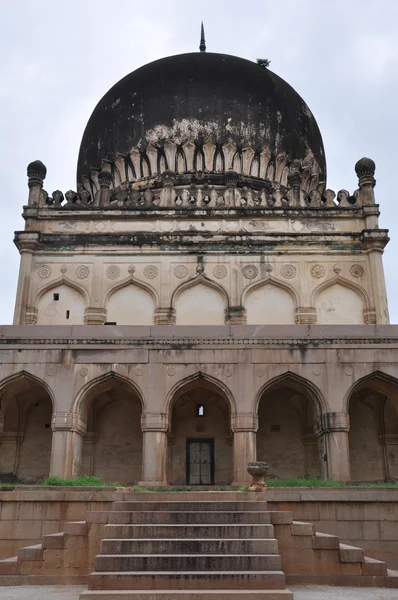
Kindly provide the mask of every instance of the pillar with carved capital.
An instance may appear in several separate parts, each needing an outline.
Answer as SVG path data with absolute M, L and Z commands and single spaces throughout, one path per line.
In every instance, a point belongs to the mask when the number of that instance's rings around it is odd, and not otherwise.
M 339 481 L 351 481 L 348 431 L 349 433 L 349 417 L 347 413 L 339 412 L 330 412 L 322 415 L 321 420 L 321 432 L 324 438 L 325 456 L 320 458 L 326 458 L 326 475 L 330 480 Z
M 70 413 L 58 412 L 53 414 L 52 421 L 52 449 L 51 456 L 50 475 L 66 478 L 78 477 L 81 473 L 81 469 L 83 438 L 85 431 L 85 425 L 77 415 Z
M 234 478 L 233 485 L 237 485 L 242 486 L 250 484 L 252 479 L 247 470 L 248 463 L 256 460 L 256 432 L 258 428 L 257 420 L 257 416 L 250 413 L 241 413 L 236 415 L 233 421 L 232 427 L 234 434 Z
M 147 413 L 142 415 L 143 449 L 142 480 L 139 485 L 145 486 L 163 486 L 167 485 L 166 473 L 167 453 L 167 418 L 165 414 L 161 413 Z

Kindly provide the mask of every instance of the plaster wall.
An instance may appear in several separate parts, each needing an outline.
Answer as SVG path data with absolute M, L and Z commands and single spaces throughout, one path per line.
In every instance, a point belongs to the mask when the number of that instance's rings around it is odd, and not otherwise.
M 317 320 L 318 324 L 364 324 L 364 304 L 362 299 L 357 292 L 350 289 L 338 283 L 336 283 L 331 286 L 321 291 L 316 298 Z
M 220 292 L 204 284 L 199 283 L 191 287 L 184 290 L 179 294 L 176 300 L 176 325 L 223 325 L 225 322 L 225 302 Z
M 288 292 L 272 284 L 268 284 L 260 287 L 249 292 L 246 300 L 247 324 L 251 325 L 258 324 L 295 324 L 295 303 L 292 295 Z
M 112 293 L 107 303 L 107 321 L 116 323 L 119 325 L 152 325 L 154 321 L 155 302 L 151 294 L 147 291 L 137 286 L 130 284 Z
M 38 307 L 37 324 L 40 325 L 44 324 L 49 325 L 73 325 L 84 324 L 84 318 L 85 300 L 83 294 L 77 290 L 67 285 L 58 285 L 43 293 L 38 300 Z

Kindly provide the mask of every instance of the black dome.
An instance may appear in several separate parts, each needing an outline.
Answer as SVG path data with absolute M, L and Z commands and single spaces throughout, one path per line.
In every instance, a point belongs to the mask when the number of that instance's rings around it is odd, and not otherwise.
M 144 149 L 149 142 L 157 145 L 164 142 L 172 132 L 174 140 L 185 137 L 197 142 L 204 141 L 208 136 L 221 145 L 229 139 L 241 146 L 250 145 L 256 150 L 268 148 L 274 156 L 284 151 L 291 160 L 304 158 L 308 153 L 312 153 L 319 167 L 323 181 L 327 175 L 322 138 L 315 119 L 306 104 L 293 88 L 270 70 L 245 59 L 227 55 L 202 52 L 171 56 L 148 64 L 127 75 L 108 91 L 95 108 L 86 127 L 79 152 L 77 176 L 79 182 L 89 171 L 90 167 L 100 168 L 102 159 L 113 161 L 117 153 L 128 154 L 134 146 Z

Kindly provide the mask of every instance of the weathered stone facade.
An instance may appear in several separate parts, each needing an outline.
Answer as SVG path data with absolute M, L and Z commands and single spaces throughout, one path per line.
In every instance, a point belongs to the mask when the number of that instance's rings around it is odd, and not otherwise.
M 22 257 L 13 327 L 3 327 L 0 345 L 1 424 L 0 471 L 27 479 L 45 476 L 49 472 L 67 477 L 86 471 L 108 480 L 153 484 L 242 484 L 248 482 L 247 462 L 266 459 L 274 476 L 313 475 L 343 480 L 398 478 L 398 415 L 396 405 L 398 378 L 398 331 L 389 324 L 382 255 L 389 233 L 378 226 L 379 208 L 374 199 L 375 164 L 364 157 L 355 166 L 360 186 L 355 192 L 326 190 L 322 139 L 312 113 L 293 89 L 268 70 L 237 58 L 202 53 L 158 61 L 128 76 L 103 97 L 89 121 L 80 150 L 77 191 L 47 193 L 43 188 L 47 168 L 38 160 L 28 166 L 29 199 L 22 212 L 27 226 L 14 237 Z M 196 69 L 185 83 L 183 101 L 164 75 L 181 67 L 180 77 L 191 59 Z M 174 117 L 153 95 L 154 80 L 161 98 L 177 97 Z M 245 85 L 233 75 L 238 68 L 247 75 Z M 214 82 L 211 95 L 205 82 Z M 214 85 L 220 102 L 214 103 Z

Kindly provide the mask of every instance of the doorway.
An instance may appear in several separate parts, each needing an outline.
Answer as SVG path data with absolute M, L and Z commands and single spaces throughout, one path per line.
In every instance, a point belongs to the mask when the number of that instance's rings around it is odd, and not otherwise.
M 186 473 L 186 477 L 187 485 L 214 485 L 214 439 L 187 439 L 187 450 L 186 454 L 187 458 Z

